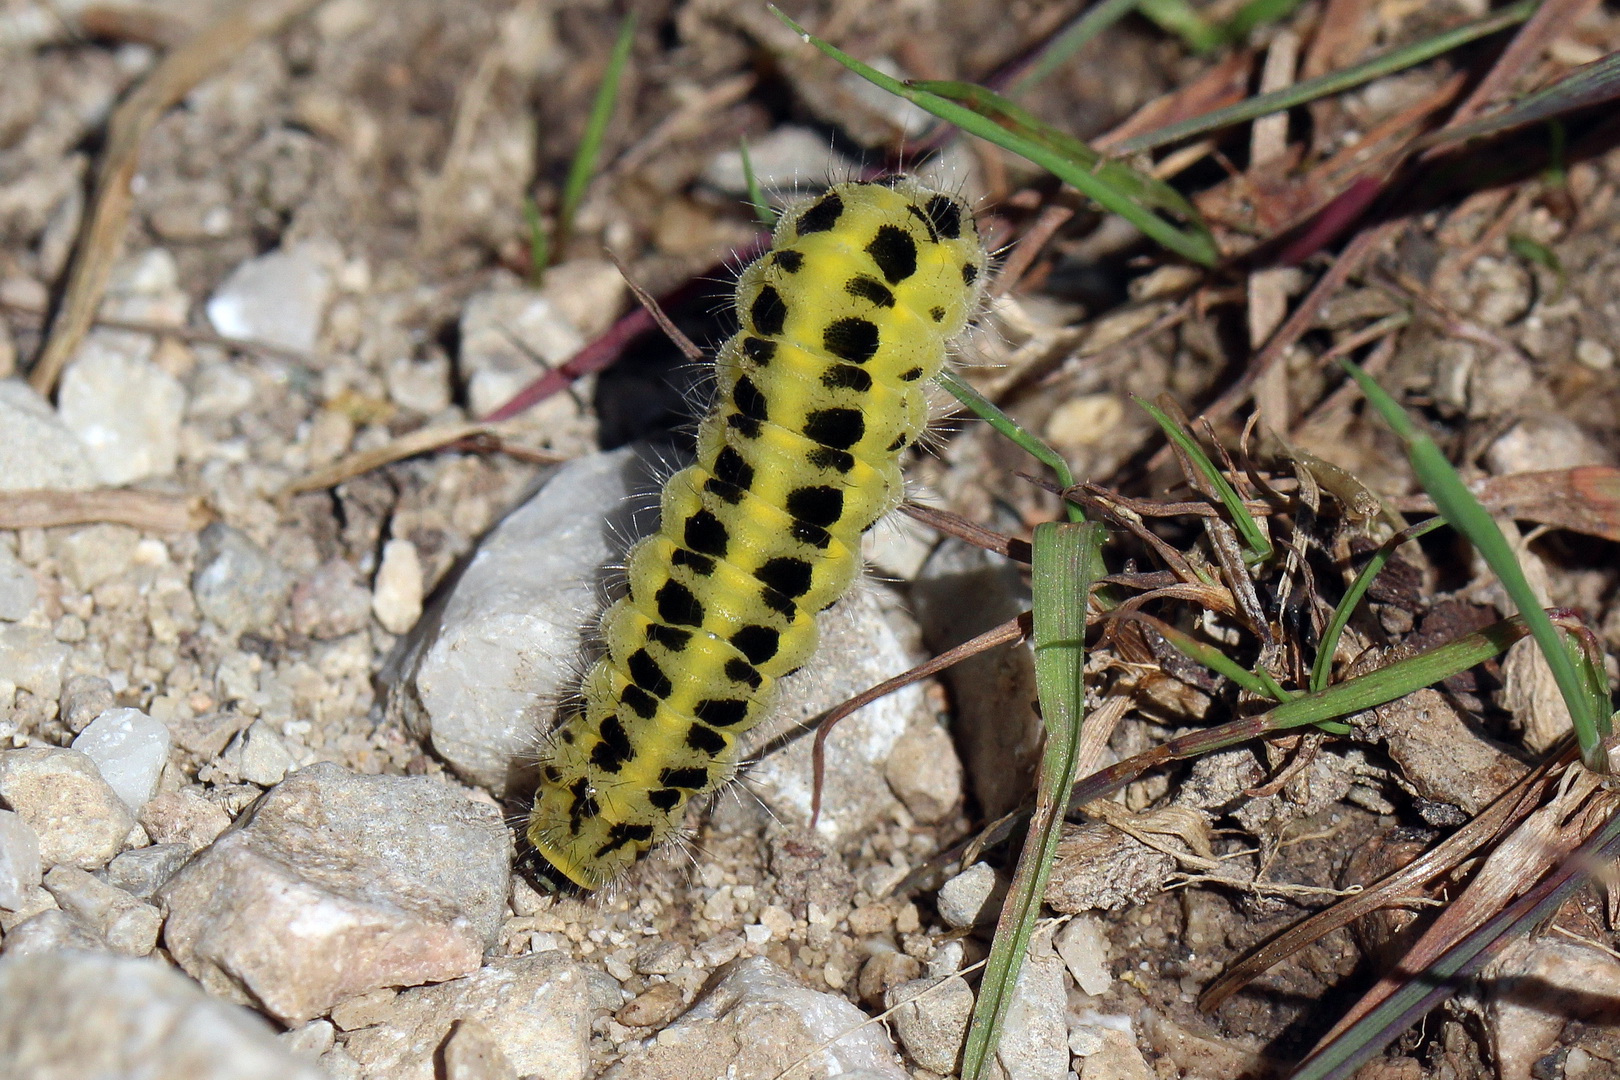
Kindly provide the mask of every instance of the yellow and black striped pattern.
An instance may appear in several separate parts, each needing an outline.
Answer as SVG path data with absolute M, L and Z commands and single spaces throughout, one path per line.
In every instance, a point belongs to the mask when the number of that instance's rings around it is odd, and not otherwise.
M 696 463 L 673 476 L 662 493 L 660 530 L 630 550 L 628 595 L 605 613 L 601 631 L 607 652 L 583 680 L 583 706 L 560 722 L 541 758 L 541 781 L 527 829 L 528 840 L 550 868 L 582 889 L 598 889 L 677 829 L 688 799 L 728 781 L 736 768 L 739 736 L 765 717 L 776 680 L 805 662 L 817 648 L 816 614 L 842 597 L 860 570 L 860 536 L 902 498 L 899 454 L 916 440 L 927 422 L 923 385 L 942 370 L 948 341 L 964 329 L 985 281 L 986 255 L 964 201 L 899 177 L 882 183 L 844 183 L 783 214 L 770 250 L 743 273 L 736 291 L 740 330 L 718 353 L 719 404 L 700 427 Z

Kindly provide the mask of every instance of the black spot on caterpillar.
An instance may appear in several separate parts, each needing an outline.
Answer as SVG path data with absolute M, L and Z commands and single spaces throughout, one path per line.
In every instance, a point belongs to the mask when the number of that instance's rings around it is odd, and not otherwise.
M 583 705 L 563 718 L 544 751 L 527 836 L 540 862 L 583 890 L 600 888 L 677 830 L 687 801 L 726 782 L 737 768 L 737 738 L 765 717 L 775 681 L 802 665 L 817 648 L 816 614 L 841 598 L 860 571 L 860 535 L 898 503 L 902 493 L 899 454 L 927 424 L 923 382 L 941 372 L 949 340 L 962 330 L 977 303 L 987 259 L 968 207 L 959 199 L 904 178 L 878 183 L 846 183 L 783 213 L 770 251 L 740 276 L 735 303 L 743 327 L 717 354 L 718 403 L 700 427 L 696 463 L 671 477 L 661 494 L 659 531 L 633 546 L 627 559 L 629 592 L 605 613 L 600 630 L 607 651 L 582 681 Z

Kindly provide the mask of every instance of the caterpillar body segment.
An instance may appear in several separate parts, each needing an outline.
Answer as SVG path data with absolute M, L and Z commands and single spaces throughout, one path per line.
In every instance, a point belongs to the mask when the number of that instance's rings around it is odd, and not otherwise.
M 696 462 L 669 479 L 661 496 L 659 530 L 630 549 L 627 594 L 602 617 L 605 652 L 581 685 L 583 705 L 560 721 L 545 750 L 526 837 L 551 871 L 584 890 L 600 888 L 677 830 L 687 801 L 728 781 L 736 769 L 739 737 L 762 720 L 771 706 L 775 681 L 807 661 L 817 646 L 816 614 L 842 597 L 860 571 L 860 535 L 899 503 L 902 493 L 900 455 L 926 427 L 925 384 L 942 370 L 949 341 L 961 332 L 978 302 L 988 261 L 969 209 L 961 199 L 903 179 L 841 184 L 782 215 L 770 250 L 740 276 L 736 301 L 741 329 L 719 351 L 717 404 L 699 429 Z

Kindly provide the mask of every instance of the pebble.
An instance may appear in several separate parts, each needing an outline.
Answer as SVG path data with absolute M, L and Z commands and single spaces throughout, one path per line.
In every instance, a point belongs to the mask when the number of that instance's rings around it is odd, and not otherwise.
M 937 723 L 929 720 L 910 726 L 896 743 L 886 763 L 884 773 L 890 788 L 919 823 L 932 824 L 942 821 L 958 806 L 963 794 L 963 770 L 949 733 Z
M 82 731 L 101 714 L 115 707 L 116 699 L 109 680 L 98 676 L 74 675 L 67 678 L 62 685 L 59 701 L 59 714 L 68 729 L 76 734 Z
M 1081 990 L 1085 993 L 1095 997 L 1107 992 L 1113 981 L 1108 962 L 1109 950 L 1106 929 L 1100 920 L 1086 916 L 1076 916 L 1054 936 L 1054 946 Z
M 24 689 L 43 699 L 55 701 L 59 696 L 64 669 L 71 651 L 68 646 L 57 641 L 49 631 L 27 625 L 8 624 L 0 626 L 0 682 L 8 682 L 17 688 Z
M 553 299 L 522 286 L 499 286 L 471 296 L 460 319 L 460 369 L 467 382 L 467 399 L 473 413 L 481 417 L 496 409 L 549 367 L 569 359 L 585 345 L 583 335 L 563 314 Z
M 1087 1040 L 1086 1051 L 1079 1073 L 1080 1080 L 1156 1080 L 1159 1074 L 1147 1061 L 1130 1033 L 1109 1028 L 1089 1030 L 1095 1036 Z
M 227 359 L 215 359 L 200 362 L 193 371 L 189 380 L 188 416 L 195 419 L 227 419 L 247 411 L 254 402 L 256 390 L 253 379 Z
M 386 384 L 390 400 L 402 409 L 429 416 L 433 416 L 448 408 L 452 400 L 451 368 L 448 358 L 440 355 L 418 361 L 408 357 L 399 357 L 389 362 L 385 372 Z
M 748 143 L 748 157 L 755 177 L 763 190 L 769 194 L 793 195 L 824 187 L 830 177 L 848 177 L 859 173 L 857 164 L 831 147 L 825 133 L 801 126 L 781 125 Z M 747 199 L 750 193 L 741 153 L 734 147 L 716 153 L 702 173 L 702 182 L 732 198 Z
M 443 1072 L 444 1080 L 509 1080 L 517 1075 L 500 1046 L 486 1025 L 475 1019 L 457 1020 L 442 1047 Z
M 30 568 L 18 560 L 9 547 L 0 543 L 0 621 L 16 621 L 24 619 L 32 610 L 39 594 L 38 579 Z
M 999 917 L 1001 905 L 1008 887 L 988 864 L 980 862 L 973 865 L 945 882 L 937 893 L 937 909 L 941 918 L 952 927 L 964 929 L 993 922 Z
M 83 446 L 100 484 L 119 486 L 146 478 L 170 476 L 176 469 L 179 451 L 180 426 L 185 410 L 185 391 L 177 379 L 151 361 L 152 342 L 144 336 L 93 330 L 63 374 L 58 398 L 61 419 Z
M 916 979 L 922 974 L 922 962 L 916 958 L 901 952 L 884 949 L 871 956 L 862 967 L 857 983 L 857 992 L 862 1002 L 870 1006 L 877 1007 L 883 1002 L 888 992 L 895 987 Z
M 125 851 L 112 860 L 99 874 L 108 883 L 141 900 L 148 900 L 194 853 L 187 845 L 163 843 Z
M 162 919 L 157 908 L 82 870 L 66 866 L 57 866 L 44 876 L 43 885 L 53 896 L 62 910 L 86 923 L 115 951 L 130 956 L 148 955 L 155 946 Z
M 765 957 L 737 959 L 715 975 L 703 996 L 679 1019 L 659 1033 L 656 1039 L 629 1052 L 613 1070 L 614 1080 L 661 1080 L 674 1076 L 773 1076 L 808 1054 L 806 1075 L 846 1076 L 866 1072 L 876 1080 L 908 1080 L 892 1042 L 882 1026 L 869 1024 L 865 1015 L 842 996 L 811 990 Z
M 136 818 L 86 754 L 76 750 L 52 747 L 30 747 L 0 752 L 0 800 L 22 817 L 37 835 L 41 862 L 48 866 L 63 864 L 89 870 L 102 867 L 119 852 Z
M 200 535 L 198 557 L 191 584 L 197 604 L 204 615 L 233 635 L 246 631 L 266 629 L 275 623 L 288 599 L 293 585 L 291 576 L 262 549 L 238 530 L 218 521 L 207 526 Z
M 367 1076 L 398 1080 L 437 1080 L 436 1059 L 457 1024 L 469 1020 L 483 1027 L 493 1045 L 499 1046 L 510 1068 L 509 1076 L 539 1075 L 549 1080 L 583 1080 L 589 1070 L 592 1009 L 585 970 L 554 952 L 498 959 L 469 976 L 439 985 L 407 990 L 400 994 L 387 1021 L 349 1034 L 346 1050 L 362 1065 Z
M 189 787 L 160 794 L 147 803 L 139 813 L 139 822 L 156 844 L 180 846 L 192 854 L 212 843 L 231 823 L 230 817 L 220 806 L 204 797 L 198 789 Z
M 346 1032 L 379 1024 L 388 1018 L 400 993 L 388 986 L 351 998 L 335 1006 L 330 1013 L 332 1022 L 340 1029 Z
M 0 431 L 6 432 L 6 438 L 0 440 L 0 490 L 82 490 L 97 486 L 97 475 L 86 450 L 74 433 L 64 425 L 48 402 L 34 391 L 21 378 L 0 379 Z
M 1613 1004 L 1620 995 L 1620 963 L 1610 954 L 1584 942 L 1521 938 L 1511 943 L 1484 971 L 1485 985 L 1491 987 L 1484 1015 L 1492 1044 L 1492 1056 L 1502 1077 L 1527 1080 L 1539 1073 L 1537 1066 L 1580 1021 L 1586 1020 L 1612 1026 L 1615 1016 Z
M 55 907 L 38 913 L 14 926 L 7 932 L 0 952 L 8 957 L 60 952 L 66 950 L 100 952 L 108 950 L 108 945 L 87 921 Z
M 919 979 L 893 987 L 886 994 L 885 1005 L 893 1011 L 891 1019 L 897 1035 L 911 1060 L 921 1067 L 944 1076 L 954 1075 L 975 1003 L 975 996 L 965 979 L 957 975 L 942 979 Z
M 133 565 L 141 538 L 139 531 L 131 527 L 113 524 L 94 524 L 76 529 L 54 538 L 52 546 L 64 579 L 80 593 L 89 593 L 98 586 L 121 575 Z
M 330 268 L 335 254 L 319 243 L 302 243 L 280 248 L 238 265 L 211 295 L 205 307 L 211 325 L 222 335 L 269 344 L 302 353 L 313 353 L 318 341 L 325 309 L 332 294 L 335 280 Z
M 329 1020 L 317 1019 L 277 1035 L 277 1041 L 292 1053 L 302 1058 L 311 1060 L 317 1059 L 334 1047 L 336 1030 Z
M 179 964 L 218 997 L 255 1003 L 286 1024 L 298 1024 L 325 1013 L 341 1001 L 376 989 L 450 979 L 478 969 L 483 950 L 495 942 L 508 890 L 510 836 L 496 807 L 471 800 L 438 779 L 356 775 L 330 763 L 318 763 L 290 776 L 253 804 L 240 822 L 182 868 L 155 895 L 168 912 L 163 941 Z
M 422 612 L 424 592 L 424 573 L 416 546 L 408 540 L 390 539 L 384 546 L 371 597 L 371 609 L 384 629 L 393 634 L 404 634 L 416 623 Z
M 40 885 L 35 885 L 23 889 L 21 905 L 14 909 L 0 908 L 0 933 L 9 934 L 19 925 L 44 911 L 57 909 L 55 898 Z
M 334 559 L 322 564 L 310 575 L 297 583 L 290 595 L 290 612 L 293 631 L 319 640 L 332 640 L 364 629 L 370 617 L 371 594 L 357 578 L 354 568 L 346 560 Z
M 624 1026 L 643 1028 L 662 1027 L 680 1013 L 684 1007 L 684 998 L 680 987 L 675 983 L 664 982 L 655 984 L 619 1009 L 614 1018 Z
M 132 812 L 137 813 L 155 795 L 162 771 L 168 760 L 171 738 L 168 727 L 137 708 L 114 708 L 104 712 L 81 731 L 71 744 L 72 749 L 81 751 L 93 760 L 102 776 Z
M 1499 436 L 1486 450 L 1484 458 L 1487 468 L 1496 475 L 1570 468 L 1592 465 L 1613 467 L 1617 462 L 1616 455 L 1593 433 L 1589 432 L 1573 419 L 1556 413 L 1536 413 L 1520 419 Z
M 30 891 L 41 885 L 41 866 L 38 837 L 28 823 L 14 811 L 0 809 L 0 908 L 15 911 L 23 907 L 28 899 Z
M 211 999 L 188 980 L 162 963 L 104 954 L 59 952 L 0 958 L 0 999 L 8 1004 L 0 1013 L 0 1075 L 27 1077 L 183 1077 L 187 1080 L 323 1080 L 320 1070 L 281 1047 L 268 1024 L 248 1010 Z M 40 1062 L 49 1062 L 49 1072 L 41 1070 Z
M 262 720 L 256 720 L 227 747 L 224 755 L 226 762 L 234 764 L 241 780 L 264 787 L 271 787 L 279 782 L 298 765 L 282 738 L 271 725 Z

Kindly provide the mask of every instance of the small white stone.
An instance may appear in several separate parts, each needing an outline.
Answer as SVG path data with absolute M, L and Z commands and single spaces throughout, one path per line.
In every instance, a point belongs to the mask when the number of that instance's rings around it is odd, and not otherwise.
M 178 460 L 180 425 L 185 410 L 185 392 L 176 378 L 151 362 L 151 340 L 137 337 L 132 348 L 129 337 L 96 330 L 88 335 L 63 376 L 59 399 L 62 422 L 73 431 L 85 449 L 99 481 L 113 487 L 150 477 L 168 476 L 174 472 Z
M 153 950 L 162 921 L 161 912 L 154 906 L 146 903 L 78 868 L 57 866 L 44 876 L 43 882 L 63 910 L 94 928 L 113 950 L 129 956 L 145 956 Z
M 1100 920 L 1082 915 L 1072 919 L 1054 938 L 1054 947 L 1074 977 L 1081 990 L 1090 995 L 1097 996 L 1106 993 L 1113 981 L 1108 963 L 1109 952 L 1106 934 Z
M 89 457 L 78 437 L 59 418 L 48 402 L 20 379 L 0 379 L 0 430 L 6 434 L 0 441 L 0 490 L 81 490 L 95 486 L 97 478 Z
M 38 581 L 33 571 L 18 560 L 8 547 L 0 544 L 0 620 L 17 621 L 25 618 L 31 611 L 38 597 Z
M 31 747 L 0 752 L 0 798 L 30 825 L 38 838 L 42 864 L 66 864 L 88 869 L 103 867 L 119 850 L 135 823 L 133 815 L 102 777 L 91 758 L 78 751 L 54 747 Z
M 1589 369 L 1597 371 L 1606 371 L 1611 369 L 1615 362 L 1615 351 L 1602 342 L 1592 338 L 1583 338 L 1575 345 L 1575 356 L 1578 362 Z
M 998 881 L 997 875 L 989 865 L 981 862 L 975 864 L 949 880 L 940 888 L 937 897 L 937 907 L 940 915 L 950 926 L 965 929 L 983 922 L 994 921 L 999 914 L 999 895 L 1005 897 L 1005 884 Z
M 448 358 L 437 356 L 418 362 L 404 356 L 389 362 L 384 375 L 390 399 L 401 408 L 431 416 L 447 408 L 451 402 L 451 374 Z
M 408 540 L 392 539 L 385 544 L 373 591 L 372 608 L 379 621 L 391 634 L 403 634 L 413 626 L 421 615 L 424 590 L 424 576 L 416 546 Z
M 244 781 L 266 787 L 279 783 L 297 764 L 280 735 L 264 720 L 257 720 L 238 737 L 240 759 L 239 772 Z
M 528 288 L 493 288 L 471 298 L 462 314 L 460 366 L 468 382 L 468 401 L 475 415 L 484 415 L 506 402 L 512 395 L 543 372 L 543 365 L 562 363 L 584 346 L 584 337 L 552 300 Z
M 23 908 L 33 890 L 42 884 L 38 838 L 33 829 L 14 811 L 0 809 L 0 908 L 13 911 Z
M 324 311 L 333 289 L 333 278 L 325 252 L 318 245 L 305 243 L 275 250 L 238 266 L 207 301 L 206 312 L 211 323 L 222 335 L 261 342 L 303 352 L 313 352 L 318 340 Z
M 168 759 L 171 742 L 170 732 L 164 724 L 138 709 L 130 708 L 115 708 L 102 713 L 73 740 L 72 748 L 83 752 L 95 762 L 103 777 L 128 807 L 137 813 L 155 795 L 162 770 Z

